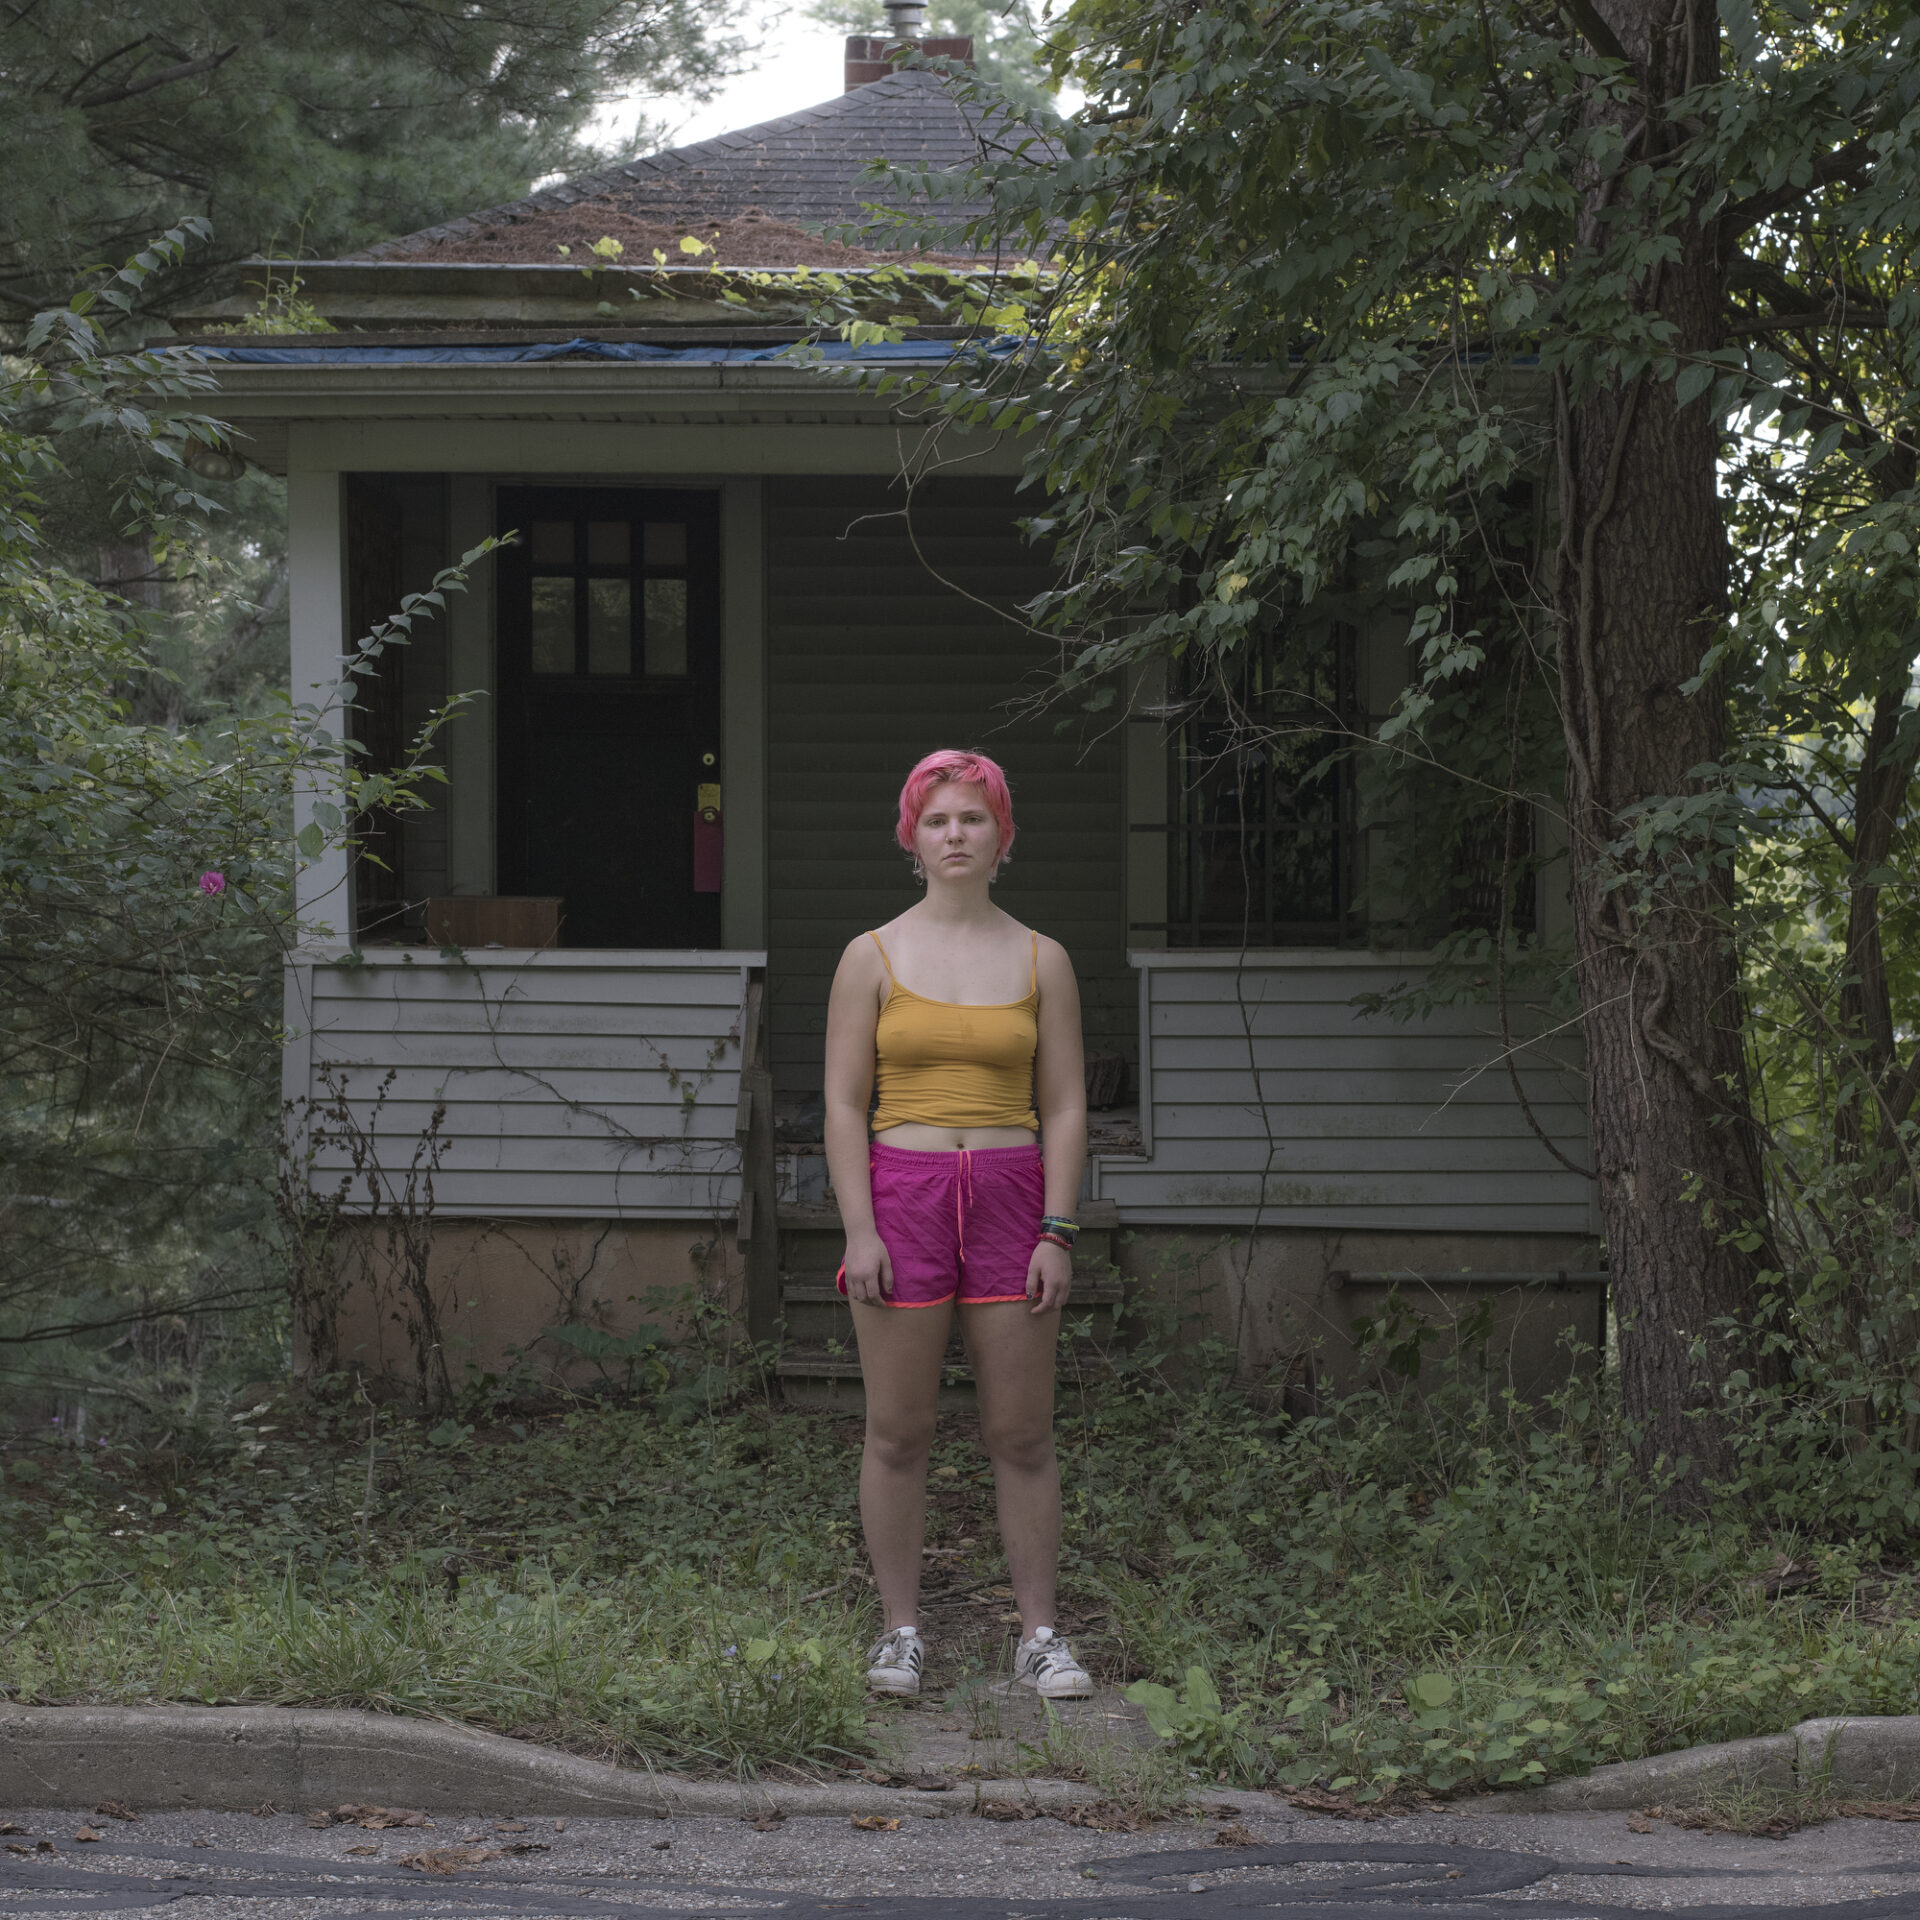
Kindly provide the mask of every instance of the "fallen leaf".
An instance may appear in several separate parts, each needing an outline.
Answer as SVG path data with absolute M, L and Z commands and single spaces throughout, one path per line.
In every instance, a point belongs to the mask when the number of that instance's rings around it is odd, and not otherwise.
M 856 1814 L 851 1817 L 850 1823 L 853 1828 L 866 1831 L 898 1831 L 902 1824 L 900 1819 L 876 1814 L 860 1815 Z
M 1216 1846 L 1231 1847 L 1251 1846 L 1258 1844 L 1254 1835 L 1242 1824 L 1235 1823 L 1221 1826 L 1214 1836 L 1212 1844 Z
M 402 1828 L 431 1828 L 432 1822 L 424 1812 L 410 1809 L 382 1807 L 368 1804 L 345 1804 L 311 1816 L 308 1824 L 350 1824 L 374 1831 Z
M 952 1781 L 941 1775 L 927 1774 L 912 1778 L 910 1785 L 921 1792 L 943 1792 L 951 1790 Z
M 33 1850 L 14 1842 L 7 1842 L 5 1851 L 10 1854 L 30 1858 Z
M 958 1732 L 963 1730 L 963 1723 L 958 1721 L 943 1721 L 938 1724 L 938 1730 L 945 1732 Z
M 259 1818 L 269 1818 L 275 1816 L 280 1810 L 273 1802 L 265 1802 L 250 1810 L 253 1816 Z
M 1626 1823 L 1628 1831 L 1637 1834 L 1649 1834 L 1657 1831 L 1655 1822 L 1638 1814 L 1629 1814 Z
M 785 1817 L 776 1812 L 750 1817 L 749 1822 L 755 1830 L 764 1832 L 777 1831 L 783 1827 Z
M 13 1835 L 28 1833 L 28 1829 L 14 1822 L 0 1822 L 0 1835 Z
M 1086 1805 L 1050 1809 L 1050 1816 L 1061 1823 L 1097 1832 L 1139 1832 L 1152 1824 L 1150 1817 L 1137 1808 L 1129 1808 L 1109 1799 Z
M 1039 1810 L 1028 1803 L 994 1799 L 986 1799 L 979 1802 L 976 1810 L 980 1817 L 995 1821 L 1008 1822 L 1029 1821 L 1040 1817 Z
M 211 1848 L 215 1843 L 209 1839 L 196 1837 L 191 1842 L 192 1846 L 198 1848 Z
M 652 1850 L 670 1850 L 672 1842 L 666 1839 L 659 1839 L 649 1844 Z
M 871 1769 L 863 1772 L 860 1777 L 865 1784 L 898 1789 L 906 1787 L 911 1784 L 910 1776 L 898 1773 L 890 1773 Z
M 42 1839 L 35 1842 L 35 1851 L 42 1853 L 53 1853 L 58 1850 L 50 1840 Z
M 523 1833 L 530 1830 L 528 1823 L 511 1820 L 494 1823 L 494 1829 L 495 1833 Z
M 88 1826 L 82 1826 L 73 1836 L 75 1843 L 89 1843 L 101 1841 L 104 1837 L 101 1833 Z
M 1905 1823 L 1920 1821 L 1920 1803 L 1911 1801 L 1885 1802 L 1872 1801 L 1836 1803 L 1830 1810 L 1840 1817 L 1867 1818 L 1890 1822 Z
M 354 1845 L 345 1850 L 347 1854 L 355 1856 L 370 1856 L 379 1854 L 381 1850 L 380 1845 Z
M 1335 1793 L 1315 1787 L 1290 1787 L 1275 1790 L 1292 1806 L 1299 1810 L 1330 1815 L 1337 1818 L 1371 1821 L 1399 1810 L 1380 1802 L 1357 1803 L 1348 1793 Z
M 134 1822 L 139 1820 L 140 1816 L 122 1801 L 107 1800 L 97 1804 L 93 1811 L 97 1815 L 104 1816 L 125 1822 Z
M 430 1849 L 400 1857 L 400 1865 L 425 1873 L 448 1876 L 464 1868 L 511 1856 L 550 1850 L 545 1843 L 520 1842 L 498 1847 L 467 1845 Z

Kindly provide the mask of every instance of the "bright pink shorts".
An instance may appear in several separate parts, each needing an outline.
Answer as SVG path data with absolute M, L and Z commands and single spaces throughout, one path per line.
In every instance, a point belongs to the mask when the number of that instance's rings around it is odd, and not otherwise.
M 1041 1149 L 1037 1143 L 974 1150 L 914 1151 L 873 1143 L 870 1164 L 875 1225 L 890 1257 L 894 1286 L 885 1303 L 897 1307 L 929 1307 L 957 1299 L 964 1304 L 1024 1300 L 1029 1269 L 1045 1208 Z M 844 1266 L 836 1280 L 840 1293 L 846 1294 Z

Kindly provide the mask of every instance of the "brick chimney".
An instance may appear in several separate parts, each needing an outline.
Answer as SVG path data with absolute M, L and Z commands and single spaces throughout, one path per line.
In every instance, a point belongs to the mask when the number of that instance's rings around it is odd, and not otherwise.
M 908 47 L 929 55 L 973 63 L 975 45 L 971 37 L 922 38 L 926 9 L 923 0 L 885 0 L 888 22 L 887 34 L 848 36 L 845 45 L 845 93 L 886 77 Z

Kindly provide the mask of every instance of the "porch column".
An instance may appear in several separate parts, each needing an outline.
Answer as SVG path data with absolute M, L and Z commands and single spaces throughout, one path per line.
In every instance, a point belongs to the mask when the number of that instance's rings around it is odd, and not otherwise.
M 496 889 L 495 683 L 493 653 L 493 599 L 495 562 L 489 557 L 471 571 L 465 591 L 448 596 L 449 694 L 477 694 L 473 703 L 449 721 L 445 730 L 450 887 L 455 894 L 492 895 Z M 456 473 L 449 476 L 449 563 L 454 563 L 494 531 L 493 485 L 485 474 Z
M 342 680 L 346 635 L 345 526 L 342 477 L 339 472 L 295 469 L 288 475 L 290 682 L 293 704 L 304 716 L 311 712 L 324 736 L 337 743 L 346 732 Z M 295 901 L 303 938 L 345 942 L 353 936 L 348 855 L 339 829 L 321 826 L 326 842 L 317 859 L 296 855 Z M 340 789 L 324 777 L 303 776 L 292 797 L 295 835 L 314 822 L 318 806 L 339 806 Z

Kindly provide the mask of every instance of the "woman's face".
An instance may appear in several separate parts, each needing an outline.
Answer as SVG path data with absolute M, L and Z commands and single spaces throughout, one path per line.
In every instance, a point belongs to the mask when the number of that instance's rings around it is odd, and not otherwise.
M 979 784 L 953 782 L 933 789 L 915 829 L 915 852 L 923 870 L 931 878 L 959 879 L 975 875 L 991 876 L 997 866 L 1000 836 L 997 824 Z

